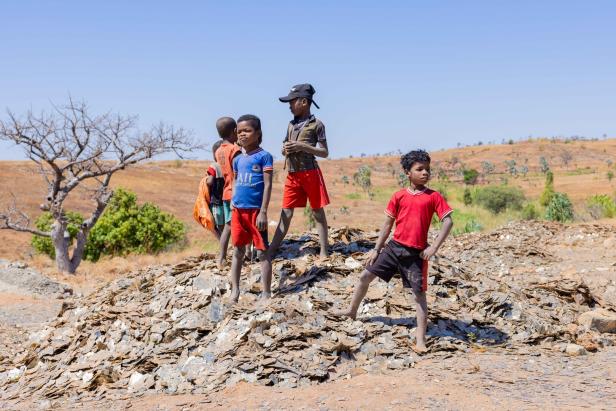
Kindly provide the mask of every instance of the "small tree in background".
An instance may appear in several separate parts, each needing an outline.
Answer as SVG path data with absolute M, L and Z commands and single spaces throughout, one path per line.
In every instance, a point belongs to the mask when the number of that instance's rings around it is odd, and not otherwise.
M 397 182 L 400 187 L 404 188 L 409 186 L 409 179 L 407 175 L 402 171 L 400 171 L 397 176 Z
M 607 177 L 609 182 L 611 182 L 614 177 L 614 172 L 610 170 L 610 171 L 607 172 Z
M 477 170 L 473 169 L 467 169 L 463 170 L 463 175 L 464 183 L 470 185 L 475 185 L 479 176 L 479 172 Z
M 472 204 L 472 195 L 470 190 L 467 186 L 464 190 L 463 197 L 463 203 L 468 206 Z
M 562 161 L 565 166 L 566 167 L 568 168 L 570 162 L 573 158 L 573 157 L 569 151 L 566 150 L 562 152 L 560 156 Z
M 562 193 L 554 193 L 547 207 L 546 212 L 546 219 L 552 221 L 565 222 L 572 221 L 574 217 L 573 208 L 572 204 L 570 200 L 566 194 Z
M 304 215 L 306 219 L 306 225 L 309 231 L 316 227 L 316 221 L 314 217 L 314 214 L 310 205 L 308 203 L 304 209 Z
M 539 160 L 540 170 L 543 174 L 546 174 L 550 169 L 548 162 L 545 157 L 541 156 Z
M 361 187 L 364 191 L 368 191 L 372 188 L 371 179 L 371 171 L 370 167 L 364 165 L 359 167 L 357 172 L 354 174 L 353 179 L 357 185 Z
M 49 211 L 53 221 L 49 231 L 30 227 L 30 219 L 17 205 L 16 198 L 0 216 L 0 229 L 10 229 L 50 238 L 53 244 L 57 268 L 62 272 L 74 273 L 83 258 L 88 235 L 101 216 L 112 196 L 109 186 L 112 175 L 130 166 L 164 153 L 173 153 L 180 155 L 203 147 L 195 143 L 188 132 L 162 124 L 153 127 L 147 132 L 138 132 L 135 117 L 108 114 L 91 115 L 85 103 L 76 103 L 70 98 L 68 104 L 54 109 L 51 113 L 34 114 L 31 110 L 23 119 L 9 112 L 7 120 L 0 120 L 0 140 L 12 142 L 22 147 L 28 158 L 37 164 L 39 172 L 47 184 L 48 190 L 44 203 L 39 207 L 44 211 Z M 75 236 L 75 245 L 70 256 L 69 249 L 72 242 L 69 228 L 69 220 L 63 204 L 78 187 L 86 188 L 94 204 L 93 211 L 81 224 Z
M 546 174 L 546 178 L 545 185 L 544 189 L 540 197 L 540 204 L 545 207 L 548 206 L 552 198 L 555 193 L 554 186 L 554 176 L 552 171 L 548 171 Z
M 495 171 L 495 164 L 489 161 L 483 161 L 481 164 L 483 174 L 484 178 L 486 178 Z
M 525 178 L 529 170 L 528 166 L 524 165 L 523 165 L 518 168 L 518 172 L 524 176 Z
M 515 176 L 517 175 L 516 161 L 512 159 L 510 160 L 506 160 L 505 163 L 507 170 L 510 175 Z

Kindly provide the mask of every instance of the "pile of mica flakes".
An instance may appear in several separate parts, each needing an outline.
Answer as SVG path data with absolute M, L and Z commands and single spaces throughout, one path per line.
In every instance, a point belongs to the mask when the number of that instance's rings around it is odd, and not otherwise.
M 415 328 L 413 299 L 395 278 L 389 283 L 374 281 L 355 321 L 331 315 L 332 311 L 346 307 L 365 261 L 365 252 L 373 247 L 377 234 L 349 228 L 331 230 L 332 256 L 327 260 L 317 260 L 318 239 L 311 233 L 286 240 L 274 265 L 274 297 L 267 303 L 259 302 L 260 274 L 257 262 L 246 266 L 242 275 L 242 293 L 239 303 L 230 306 L 228 299 L 230 287 L 226 272 L 219 271 L 211 254 L 189 259 L 175 266 L 149 267 L 109 283 L 88 296 L 65 301 L 60 314 L 43 329 L 31 335 L 16 356 L 0 358 L 0 399 L 12 401 L 35 398 L 112 399 L 147 393 L 209 393 L 242 381 L 285 387 L 303 386 L 343 378 L 355 373 L 377 373 L 414 366 L 417 357 L 411 349 Z M 524 352 L 546 350 L 574 350 L 592 352 L 614 343 L 616 333 L 615 294 L 597 292 L 581 281 L 561 278 L 550 267 L 559 257 L 550 254 L 546 245 L 565 227 L 556 224 L 540 222 L 516 222 L 489 233 L 476 233 L 448 239 L 439 258 L 431 263 L 429 282 L 429 307 L 428 356 L 445 355 L 458 351 L 485 349 Z M 588 225 L 581 235 L 594 235 L 603 228 Z

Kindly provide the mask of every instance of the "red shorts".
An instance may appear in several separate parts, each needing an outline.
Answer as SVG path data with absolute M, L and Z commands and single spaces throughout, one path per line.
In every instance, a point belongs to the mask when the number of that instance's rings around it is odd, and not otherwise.
M 263 251 L 267 249 L 267 230 L 260 232 L 257 227 L 256 221 L 260 210 L 258 209 L 239 209 L 235 208 L 232 210 L 231 223 L 231 236 L 233 246 L 244 246 L 253 243 L 256 249 Z
M 313 170 L 293 172 L 289 173 L 285 182 L 282 208 L 288 209 L 305 207 L 308 199 L 312 209 L 318 209 L 322 208 L 330 203 L 330 201 L 321 170 L 318 168 Z

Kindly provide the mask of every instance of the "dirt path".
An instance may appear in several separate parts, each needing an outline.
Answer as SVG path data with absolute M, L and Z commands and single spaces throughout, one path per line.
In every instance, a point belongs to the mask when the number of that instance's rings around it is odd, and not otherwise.
M 263 410 L 328 410 L 351 409 L 371 410 L 434 409 L 465 410 L 488 409 L 588 409 L 607 410 L 616 408 L 616 347 L 590 356 L 568 357 L 547 351 L 539 355 L 523 355 L 498 351 L 482 353 L 468 353 L 420 359 L 414 368 L 401 371 L 387 371 L 383 374 L 360 374 L 347 379 L 315 386 L 296 388 L 266 387 L 243 383 L 211 395 L 151 395 L 140 398 L 120 400 L 111 403 L 95 402 L 76 404 L 56 402 L 54 406 L 83 409 L 108 409 L 165 410 L 188 409 Z

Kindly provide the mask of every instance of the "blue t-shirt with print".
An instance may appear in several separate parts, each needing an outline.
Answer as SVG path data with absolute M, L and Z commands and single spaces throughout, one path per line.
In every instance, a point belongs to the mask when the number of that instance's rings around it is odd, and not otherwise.
M 264 190 L 264 171 L 269 171 L 273 170 L 273 155 L 260 148 L 248 154 L 243 153 L 235 157 L 233 161 L 233 170 L 235 175 L 234 188 L 234 193 L 232 199 L 232 203 L 235 208 L 246 209 L 257 209 L 261 208 Z

